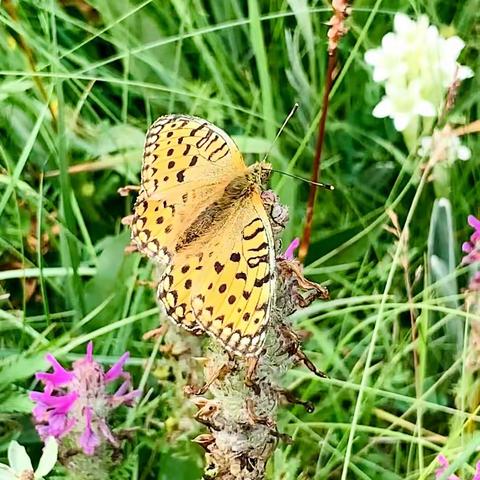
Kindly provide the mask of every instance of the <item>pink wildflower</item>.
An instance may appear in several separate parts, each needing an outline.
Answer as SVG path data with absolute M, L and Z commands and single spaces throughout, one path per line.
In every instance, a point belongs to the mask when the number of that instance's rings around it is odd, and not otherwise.
M 131 389 L 130 375 L 122 369 L 130 354 L 126 353 L 105 373 L 101 365 L 93 359 L 93 343 L 89 341 L 85 357 L 74 362 L 72 371 L 67 370 L 50 354 L 46 354 L 46 359 L 53 367 L 53 373 L 40 372 L 36 374 L 36 378 L 44 384 L 44 392 L 31 392 L 30 397 L 36 404 L 33 413 L 38 433 L 43 440 L 50 436 L 61 438 L 69 434 L 76 439 L 78 444 L 85 454 L 92 455 L 104 439 L 115 445 L 116 441 L 107 424 L 106 419 L 112 410 L 123 404 L 131 406 L 136 398 L 140 395 L 140 391 Z M 124 381 L 114 394 L 107 393 L 106 386 L 120 377 Z
M 480 266 L 480 220 L 472 215 L 468 215 L 468 224 L 475 230 L 471 236 L 469 241 L 463 243 L 462 248 L 463 252 L 467 254 L 462 259 L 462 265 L 475 265 Z M 469 288 L 474 291 L 480 291 L 480 272 L 477 271 L 472 277 L 470 281 Z
M 463 257 L 462 264 L 472 264 L 480 261 L 480 220 L 472 215 L 468 215 L 468 221 L 469 225 L 475 229 L 468 242 L 466 242 L 462 245 L 462 249 L 467 255 Z

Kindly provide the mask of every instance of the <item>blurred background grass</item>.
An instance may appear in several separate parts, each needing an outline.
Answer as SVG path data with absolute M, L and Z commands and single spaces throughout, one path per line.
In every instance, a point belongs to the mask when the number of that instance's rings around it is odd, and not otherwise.
M 262 158 L 291 106 L 298 101 L 300 109 L 278 141 L 270 158 L 275 167 L 309 178 L 326 64 L 326 33 L 330 10 L 328 2 L 309 0 L 144 0 L 3 1 L 0 6 L 0 299 L 1 303 L 0 446 L 3 455 L 11 438 L 41 448 L 30 419 L 31 405 L 26 396 L 35 371 L 45 367 L 42 356 L 49 350 L 71 360 L 83 352 L 86 340 L 94 339 L 98 357 L 107 363 L 128 349 L 132 355 L 130 365 L 138 383 L 153 346 L 140 340 L 143 333 L 159 324 L 152 291 L 136 282 L 150 279 L 151 269 L 139 255 L 123 255 L 130 236 L 119 220 L 131 211 L 132 199 L 117 196 L 119 186 L 138 183 L 144 132 L 157 116 L 171 112 L 193 114 L 215 123 L 235 138 L 249 163 Z M 317 406 L 313 415 L 291 406 L 281 411 L 280 430 L 294 436 L 293 445 L 280 444 L 270 465 L 270 479 L 342 478 L 375 479 L 430 478 L 438 452 L 443 448 L 468 461 L 480 438 L 463 430 L 465 405 L 455 405 L 457 389 L 466 387 L 461 360 L 465 356 L 463 294 L 465 269 L 458 269 L 461 243 L 468 235 L 466 215 L 480 213 L 478 139 L 473 136 L 463 139 L 473 152 L 471 161 L 455 163 L 448 171 L 447 207 L 441 203 L 431 228 L 431 215 L 438 193 L 430 182 L 418 192 L 422 160 L 410 154 L 390 122 L 373 118 L 370 112 L 382 94 L 363 59 L 364 50 L 377 46 L 392 24 L 394 12 L 403 11 L 413 16 L 424 13 L 447 34 L 458 34 L 467 43 L 461 61 L 475 70 L 477 76 L 463 84 L 451 119 L 464 124 L 479 117 L 479 1 L 411 0 L 357 0 L 339 55 L 340 71 L 331 97 L 321 179 L 337 186 L 334 192 L 319 191 L 306 275 L 329 286 L 332 300 L 314 305 L 294 318 L 296 327 L 312 333 L 305 345 L 308 354 L 331 378 L 320 380 L 301 367 L 287 375 L 284 385 Z M 155 364 L 145 386 L 151 395 L 129 422 L 140 429 L 128 448 L 127 464 L 117 478 L 200 479 L 202 452 L 189 441 L 200 428 L 178 416 L 179 400 L 174 384 L 155 375 Z M 270 184 L 289 208 L 291 219 L 284 240 L 300 235 L 309 186 L 275 174 Z M 422 267 L 408 299 L 404 269 L 390 270 L 398 239 L 382 227 L 390 222 L 387 209 L 395 210 L 401 224 L 411 215 L 409 241 L 405 251 L 410 279 Z M 419 318 L 419 380 L 415 388 L 410 325 L 410 310 Z M 450 260 L 441 289 L 429 266 L 428 255 Z

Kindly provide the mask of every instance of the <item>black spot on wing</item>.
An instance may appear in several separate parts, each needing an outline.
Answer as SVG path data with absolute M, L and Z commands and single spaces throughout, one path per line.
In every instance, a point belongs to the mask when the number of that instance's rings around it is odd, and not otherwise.
M 230 259 L 231 261 L 235 262 L 239 262 L 241 257 L 241 256 L 239 252 L 235 252 L 231 254 Z

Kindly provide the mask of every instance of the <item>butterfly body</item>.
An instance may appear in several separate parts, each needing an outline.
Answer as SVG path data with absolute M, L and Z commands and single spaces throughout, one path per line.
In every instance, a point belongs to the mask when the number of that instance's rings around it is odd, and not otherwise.
M 140 192 L 135 205 L 132 227 L 132 239 L 142 253 L 166 265 L 159 283 L 157 294 L 169 318 L 186 329 L 196 333 L 204 331 L 218 340 L 230 351 L 236 354 L 250 356 L 256 355 L 262 347 L 274 297 L 275 281 L 275 256 L 273 235 L 268 216 L 261 199 L 261 185 L 267 180 L 271 170 L 269 164 L 262 162 L 247 167 L 233 141 L 226 133 L 204 120 L 183 115 L 169 115 L 158 119 L 149 129 L 146 139 Z

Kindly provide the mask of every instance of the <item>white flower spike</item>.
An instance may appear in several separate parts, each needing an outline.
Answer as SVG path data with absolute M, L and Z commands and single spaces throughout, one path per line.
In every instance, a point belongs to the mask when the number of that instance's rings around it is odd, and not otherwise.
M 436 117 L 441 111 L 447 90 L 456 81 L 461 81 L 474 75 L 469 67 L 458 65 L 457 60 L 464 46 L 464 42 L 456 35 L 446 39 L 441 36 L 436 26 L 430 25 L 427 16 L 422 15 L 416 21 L 402 13 L 397 13 L 394 18 L 394 31 L 388 33 L 383 37 L 381 47 L 369 50 L 365 54 L 365 62 L 373 67 L 373 78 L 376 83 L 385 83 L 385 95 L 373 110 L 373 115 L 380 118 L 388 117 L 392 119 L 397 130 L 404 132 L 410 127 L 417 125 L 419 117 Z
M 8 449 L 8 455 L 9 465 L 0 464 L 0 480 L 22 480 L 26 478 L 37 480 L 43 480 L 44 477 L 49 474 L 56 464 L 58 453 L 58 445 L 56 441 L 52 436 L 46 440 L 37 470 L 34 473 L 31 461 L 24 447 L 15 441 L 11 442 Z

